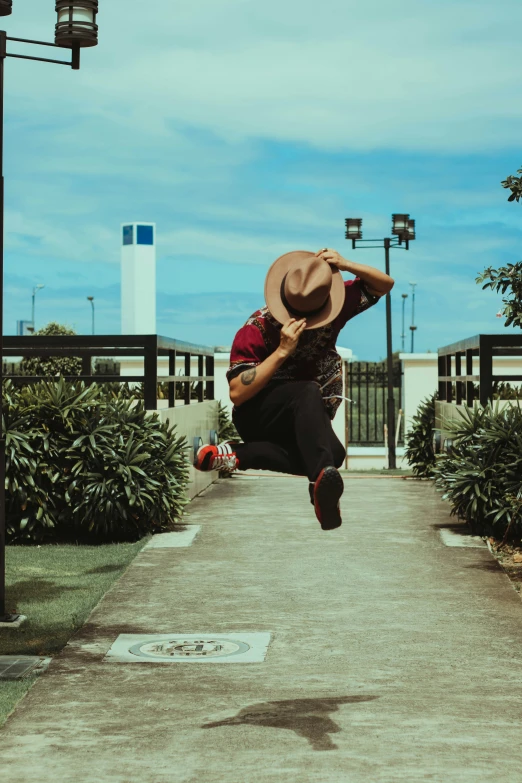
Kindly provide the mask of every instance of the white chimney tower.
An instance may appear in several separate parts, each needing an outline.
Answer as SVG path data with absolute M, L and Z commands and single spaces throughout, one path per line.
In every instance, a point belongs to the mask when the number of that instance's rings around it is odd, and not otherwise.
M 156 223 L 122 223 L 121 274 L 121 324 L 122 334 L 156 334 L 156 247 L 155 243 Z

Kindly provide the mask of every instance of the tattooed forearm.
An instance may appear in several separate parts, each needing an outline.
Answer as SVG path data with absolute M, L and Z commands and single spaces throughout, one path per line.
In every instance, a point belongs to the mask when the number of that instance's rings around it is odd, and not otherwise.
M 256 375 L 256 368 L 251 368 L 241 374 L 241 380 L 244 385 L 248 385 L 252 384 L 255 379 Z

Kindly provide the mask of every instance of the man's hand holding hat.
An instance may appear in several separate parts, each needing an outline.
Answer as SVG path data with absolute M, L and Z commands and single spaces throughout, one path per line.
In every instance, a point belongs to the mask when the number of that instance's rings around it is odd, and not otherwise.
M 372 267 L 354 262 L 343 258 L 337 251 L 328 248 L 324 248 L 315 254 L 315 256 L 324 260 L 340 271 L 345 271 L 353 274 L 360 278 L 365 284 L 368 292 L 373 295 L 381 297 L 387 294 L 392 288 L 394 284 L 394 280 L 386 274 Z
M 323 249 L 317 252 L 316 256 L 325 260 L 330 264 L 335 267 L 341 271 L 349 271 L 348 266 L 352 263 L 345 259 L 335 250 L 327 248 L 323 248 Z

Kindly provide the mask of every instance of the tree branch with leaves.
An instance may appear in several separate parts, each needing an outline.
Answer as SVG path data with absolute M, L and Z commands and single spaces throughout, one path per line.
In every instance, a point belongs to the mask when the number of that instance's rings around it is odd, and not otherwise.
M 501 182 L 502 186 L 506 189 L 510 189 L 512 194 L 508 197 L 508 201 L 512 201 L 516 200 L 518 202 L 522 194 L 522 167 L 516 173 L 521 176 L 508 175 L 505 180 Z
M 502 293 L 504 298 L 502 299 L 503 307 L 500 313 L 506 317 L 505 326 L 517 326 L 522 328 L 522 261 L 514 264 L 508 263 L 506 266 L 495 269 L 491 267 L 486 268 L 476 279 L 477 284 L 483 283 L 482 290 L 489 288 L 498 293 Z

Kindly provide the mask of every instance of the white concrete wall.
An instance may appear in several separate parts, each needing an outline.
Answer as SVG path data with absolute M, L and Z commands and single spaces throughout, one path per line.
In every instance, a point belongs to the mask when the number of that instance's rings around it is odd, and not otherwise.
M 226 378 L 226 373 L 230 364 L 230 353 L 215 353 L 214 356 L 215 387 L 214 394 L 216 400 L 219 400 L 231 415 L 233 406 L 229 397 L 229 389 L 228 382 Z
M 422 401 L 427 397 L 431 397 L 438 387 L 438 355 L 434 353 L 421 353 L 417 354 L 407 353 L 401 353 L 399 357 L 402 363 L 403 371 L 403 414 L 405 418 L 405 433 L 411 428 L 412 419 Z
M 350 470 L 376 470 L 387 469 L 388 465 L 388 455 L 386 446 L 371 447 L 361 446 L 353 446 L 349 445 L 347 452 L 346 468 Z M 397 447 L 396 452 L 396 460 L 397 468 L 407 468 L 408 464 L 404 456 L 404 447 Z
M 430 396 L 438 389 L 438 355 L 434 353 L 410 354 L 401 352 L 400 357 L 403 364 L 403 408 L 406 421 L 406 431 L 410 430 L 412 418 L 415 414 L 421 401 Z M 495 357 L 493 363 L 493 374 L 520 374 L 522 384 L 522 357 Z M 473 368 L 473 374 L 479 375 L 479 364 L 478 357 L 474 357 Z M 465 366 L 463 362 L 461 371 L 465 373 Z M 517 385 L 515 381 L 511 385 Z
M 201 492 L 218 478 L 218 471 L 198 472 L 192 467 L 193 457 L 193 437 L 201 437 L 204 443 L 208 443 L 209 431 L 217 429 L 218 419 L 218 406 L 216 401 L 209 401 L 201 403 L 192 403 L 188 405 L 182 405 L 171 408 L 160 406 L 157 412 L 161 421 L 169 420 L 171 425 L 176 425 L 176 431 L 178 436 L 184 435 L 188 442 L 188 457 L 190 464 L 190 477 L 186 495 L 191 499 Z M 150 410 L 149 414 L 156 413 Z

